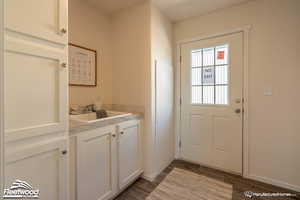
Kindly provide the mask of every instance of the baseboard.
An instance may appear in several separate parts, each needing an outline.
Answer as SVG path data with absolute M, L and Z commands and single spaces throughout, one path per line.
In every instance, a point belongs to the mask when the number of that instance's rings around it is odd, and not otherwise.
M 300 192 L 300 186 L 293 185 L 291 184 L 276 180 L 260 176 L 252 175 L 243 175 L 243 177 L 249 179 L 261 182 L 272 185 L 286 189 L 298 192 Z M 209 167 L 207 168 L 212 168 L 229 173 L 239 175 L 241 175 L 234 172 L 228 171 L 222 169 L 218 169 L 210 166 L 204 165 L 200 163 L 198 163 L 184 159 L 180 158 L 182 159 L 178 159 L 178 160 L 182 160 L 188 162 L 201 165 L 202 166 Z
M 114 195 L 112 199 L 113 199 L 119 195 L 129 187 L 136 181 L 141 177 L 143 177 L 140 175 L 144 172 L 142 171 L 141 171 L 138 176 L 137 176 L 133 179 L 127 184 L 126 185 L 123 189 L 121 189 Z
M 253 180 L 258 181 L 269 184 L 283 188 L 290 190 L 297 191 L 295 192 L 300 192 L 300 186 L 292 185 L 291 184 L 276 180 L 260 176 L 252 175 L 247 175 L 243 177 L 246 178 Z
M 156 176 L 154 175 L 149 175 L 151 176 L 147 175 L 144 174 L 140 177 L 150 182 L 153 182 L 155 180 Z
M 141 177 L 146 180 L 152 182 L 153 182 L 158 175 L 172 163 L 175 159 L 173 158 L 171 159 L 170 160 L 167 165 L 158 170 L 158 172 L 154 174 L 148 175 L 144 173 Z
M 213 169 L 224 172 L 235 175 L 242 176 L 242 173 L 241 172 L 237 172 L 225 169 L 224 169 L 217 167 L 209 165 L 208 165 L 198 162 L 186 159 L 180 158 L 181 159 L 176 159 L 179 160 L 184 161 L 189 163 L 199 165 L 204 167 Z
M 165 170 L 175 159 L 176 158 L 171 158 L 167 163 L 166 165 L 159 169 L 156 176 L 157 176 Z

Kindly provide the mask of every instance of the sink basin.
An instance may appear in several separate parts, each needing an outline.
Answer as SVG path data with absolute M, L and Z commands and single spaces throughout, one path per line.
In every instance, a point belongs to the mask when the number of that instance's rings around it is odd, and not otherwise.
M 97 119 L 97 116 L 95 112 L 84 114 L 74 115 L 70 115 L 70 119 L 73 120 L 86 123 L 91 123 L 101 121 L 123 117 L 131 115 L 131 113 L 120 112 L 114 111 L 107 111 L 107 113 L 108 117 L 102 118 Z

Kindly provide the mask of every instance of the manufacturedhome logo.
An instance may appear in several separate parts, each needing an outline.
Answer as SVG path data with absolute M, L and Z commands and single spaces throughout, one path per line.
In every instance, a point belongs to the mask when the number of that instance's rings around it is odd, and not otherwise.
M 29 184 L 27 182 L 23 181 L 16 179 L 18 180 L 15 180 L 9 189 L 4 189 L 4 194 L 3 199 L 38 199 L 39 197 L 39 190 L 37 189 L 33 189 L 33 187 Z

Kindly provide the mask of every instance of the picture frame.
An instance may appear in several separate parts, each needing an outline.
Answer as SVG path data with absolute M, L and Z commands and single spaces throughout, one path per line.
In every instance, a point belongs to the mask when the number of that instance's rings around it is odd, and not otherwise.
M 97 51 L 92 49 L 71 43 L 69 43 L 69 85 L 72 86 L 97 87 Z

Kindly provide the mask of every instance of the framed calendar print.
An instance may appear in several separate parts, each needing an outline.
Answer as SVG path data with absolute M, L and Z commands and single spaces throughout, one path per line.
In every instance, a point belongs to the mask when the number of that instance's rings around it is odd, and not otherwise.
M 84 47 L 70 43 L 69 44 L 69 85 L 74 86 L 82 86 L 93 87 L 97 86 L 97 51 Z

